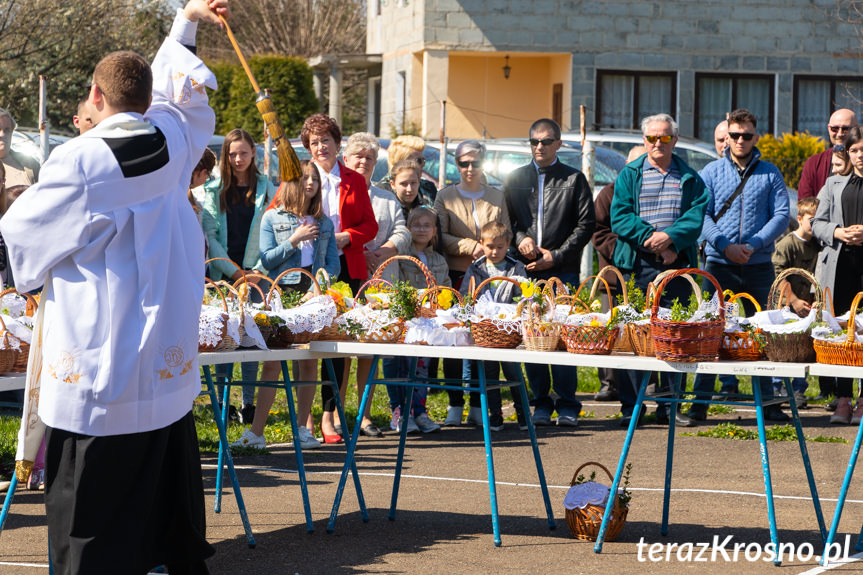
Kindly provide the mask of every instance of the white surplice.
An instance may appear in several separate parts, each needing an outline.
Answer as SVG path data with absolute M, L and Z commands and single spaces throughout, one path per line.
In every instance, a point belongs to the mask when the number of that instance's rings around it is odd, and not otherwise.
M 216 88 L 215 76 L 180 40 L 194 38 L 194 28 L 180 13 L 153 63 L 153 101 L 146 114 L 120 113 L 103 120 L 97 127 L 57 148 L 42 168 L 39 182 L 21 195 L 0 223 L 0 230 L 9 247 L 10 261 L 19 291 L 35 290 L 46 282 L 40 304 L 45 307 L 43 357 L 39 415 L 48 426 L 88 435 L 103 436 L 149 431 L 165 427 L 188 413 L 201 388 L 197 357 L 199 308 L 203 296 L 204 252 L 202 234 L 186 193 L 192 172 L 214 130 L 215 118 L 203 86 Z M 125 177 L 106 140 L 155 133 L 157 127 L 164 135 L 170 160 L 149 174 Z

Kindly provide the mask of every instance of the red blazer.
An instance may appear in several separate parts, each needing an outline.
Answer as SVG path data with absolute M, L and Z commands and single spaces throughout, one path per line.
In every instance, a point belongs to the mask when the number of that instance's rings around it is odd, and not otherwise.
M 350 234 L 350 243 L 343 250 L 348 269 L 349 276 L 354 279 L 366 279 L 368 276 L 365 257 L 363 251 L 364 245 L 374 239 L 378 231 L 378 225 L 371 203 L 365 179 L 362 175 L 345 167 L 343 163 L 338 161 L 341 178 L 339 194 L 339 210 L 342 231 Z
M 375 238 L 378 230 L 378 225 L 371 203 L 365 179 L 362 175 L 346 167 L 341 161 L 338 162 L 341 178 L 339 193 L 339 212 L 342 231 L 350 234 L 350 242 L 343 250 L 348 269 L 349 278 L 363 280 L 368 278 L 366 263 L 363 251 L 364 245 Z M 268 209 L 275 207 L 275 198 L 267 208 Z

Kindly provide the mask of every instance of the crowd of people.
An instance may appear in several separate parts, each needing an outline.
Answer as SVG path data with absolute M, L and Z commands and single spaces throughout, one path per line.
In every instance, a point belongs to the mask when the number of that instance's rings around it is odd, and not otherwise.
M 474 284 L 499 275 L 578 282 L 582 250 L 592 241 L 603 263 L 611 263 L 642 290 L 663 271 L 701 266 L 725 288 L 749 293 L 763 306 L 777 273 L 792 266 L 810 270 L 831 293 L 834 311 L 842 314 L 863 286 L 863 133 L 852 110 L 837 110 L 828 121 L 830 148 L 806 161 L 798 192 L 797 228 L 789 234 L 790 198 L 780 171 L 759 155 L 757 118 L 746 109 L 733 110 L 715 131 L 718 159 L 697 172 L 674 153 L 679 125 L 667 114 L 650 115 L 641 122 L 643 140 L 615 181 L 594 198 L 584 174 L 560 161 L 561 127 L 551 119 L 538 119 L 527 130 L 533 160 L 510 174 L 499 191 L 483 178 L 484 146 L 478 141 L 462 141 L 454 154 L 461 180 L 438 191 L 422 173 L 424 140 L 409 135 L 394 139 L 388 150 L 389 172 L 382 182 L 371 182 L 380 144 L 371 133 L 352 134 L 342 154 L 342 130 L 332 118 L 318 113 L 304 120 L 301 137 L 312 158 L 298 179 L 275 186 L 255 168 L 255 139 L 239 128 L 225 136 L 217 178 L 208 178 L 218 160 L 205 146 L 216 124 L 203 87 L 215 88 L 215 78 L 194 52 L 198 20 L 218 23 L 230 15 L 229 0 L 191 0 L 179 10 L 152 67 L 137 54 L 117 51 L 100 60 L 74 121 L 82 135 L 56 150 L 43 166 L 10 149 L 15 122 L 10 112 L 0 110 L 0 165 L 2 169 L 0 273 L 21 291 L 43 290 L 33 345 L 41 360 L 38 414 L 44 426 L 45 495 L 52 566 L 57 573 L 143 572 L 162 564 L 172 573 L 207 573 L 205 559 L 214 552 L 206 541 L 201 468 L 191 404 L 200 392 L 197 327 L 205 257 L 212 259 L 207 272 L 214 279 L 278 282 L 283 291 L 306 292 L 319 269 L 357 289 L 385 261 L 395 254 L 411 255 L 425 264 L 438 283 L 465 292 Z M 576 428 L 581 407 L 576 369 L 570 367 L 484 362 L 487 377 L 516 379 L 525 371 L 534 409 L 514 401 L 518 427 L 553 425 Z M 451 390 L 446 419 L 439 424 L 428 416 L 423 388 L 402 414 L 403 395 L 390 387 L 391 428 L 429 433 L 465 421 L 465 394 Z M 236 444 L 265 448 L 263 432 L 275 390 L 244 385 L 238 417 L 250 426 Z M 402 360 L 385 360 L 386 377 L 413 377 L 442 371 L 449 380 L 476 378 L 479 363 L 422 358 L 414 375 Z M 602 370 L 599 399 L 620 398 L 623 426 L 632 422 L 638 378 L 627 371 Z M 854 403 L 852 380 L 821 378 L 821 395 L 834 395 L 832 423 L 858 423 L 863 417 L 863 402 Z M 323 412 L 317 430 L 324 443 L 342 443 L 347 423 L 339 420 L 331 387 L 321 386 Z M 321 447 L 312 415 L 315 387 L 298 389 L 299 438 L 303 449 Z M 690 426 L 707 419 L 707 404 L 696 404 L 686 413 L 657 412 L 656 421 Z M 814 296 L 806 283 L 790 282 L 789 307 L 802 316 L 810 311 Z M 242 364 L 243 382 L 278 379 L 278 363 Z M 384 276 L 424 288 L 425 279 L 411 262 L 402 261 Z M 501 393 L 489 392 L 489 428 L 503 430 Z M 467 424 L 482 425 L 481 401 L 474 393 L 468 397 Z M 688 296 L 690 287 L 679 279 L 668 285 L 662 301 Z M 333 361 L 342 398 L 348 381 L 350 361 Z M 710 397 L 717 390 L 714 377 L 697 376 L 693 388 Z M 383 434 L 367 412 L 357 422 L 366 437 Z M 372 363 L 357 359 L 357 390 L 363 392 Z M 298 361 L 298 377 L 315 381 L 319 365 Z M 738 394 L 737 380 L 730 376 L 721 380 L 722 400 Z M 755 377 L 765 399 L 773 396 L 780 382 Z M 789 416 L 774 403 L 765 408 L 766 419 L 784 421 Z M 513 301 L 513 290 L 496 289 L 498 301 Z M 805 401 L 806 381 L 795 381 L 792 388 Z M 655 382 L 660 388 L 680 383 L 663 376 Z M 234 366 L 220 368 L 229 378 Z

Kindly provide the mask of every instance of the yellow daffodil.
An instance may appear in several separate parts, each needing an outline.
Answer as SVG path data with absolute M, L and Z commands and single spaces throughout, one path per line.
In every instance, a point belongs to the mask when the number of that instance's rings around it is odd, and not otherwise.
M 448 309 L 452 306 L 453 300 L 453 293 L 447 290 L 443 290 L 438 293 L 437 302 L 438 300 L 438 306 L 442 309 Z
M 528 298 L 532 297 L 535 294 L 536 288 L 534 284 L 529 282 L 524 282 L 520 284 L 523 297 Z

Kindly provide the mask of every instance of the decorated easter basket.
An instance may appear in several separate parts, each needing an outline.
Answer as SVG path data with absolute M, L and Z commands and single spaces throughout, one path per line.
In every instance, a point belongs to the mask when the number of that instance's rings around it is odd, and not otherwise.
M 565 341 L 568 352 L 595 355 L 605 355 L 610 354 L 620 331 L 619 326 L 580 324 L 582 325 L 572 325 L 564 323 L 561 329 L 561 338 Z M 572 298 L 570 312 L 575 305 L 583 305 L 577 296 L 589 280 L 594 279 L 590 295 L 592 301 L 597 283 L 601 281 L 605 286 L 609 301 L 612 302 L 609 285 L 605 279 L 597 275 L 586 278 L 581 283 Z
M 766 342 L 765 351 L 768 360 L 776 362 L 784 362 L 807 363 L 816 361 L 816 353 L 810 331 L 790 333 L 775 333 L 765 329 L 763 333 Z M 788 268 L 778 275 L 771 286 L 768 296 L 767 309 L 772 310 L 781 309 L 783 296 L 790 287 L 783 289 L 783 283 L 789 276 L 798 275 L 809 281 L 814 287 L 815 300 L 812 307 L 820 313 L 823 303 L 823 295 L 820 285 L 814 275 L 801 268 Z
M 14 363 L 11 369 L 5 370 L 14 373 L 25 373 L 27 369 L 30 347 L 29 343 L 9 332 L 9 337 L 15 340 L 10 342 L 16 354 Z M 10 294 L 24 299 L 24 306 L 23 315 L 29 317 L 34 317 L 38 306 L 36 299 L 32 295 L 25 293 L 20 293 L 14 288 L 8 288 L 0 293 L 0 298 Z M 3 331 L 8 331 L 4 324 Z
M 231 351 L 237 348 L 239 344 L 228 332 L 228 321 L 229 317 L 227 300 L 219 285 L 205 277 L 206 284 L 215 290 L 219 297 L 222 309 L 214 312 L 206 308 L 212 307 L 204 304 L 199 322 L 199 352 Z
M 270 337 L 267 341 L 268 347 L 284 349 L 292 345 L 304 344 L 308 343 L 317 336 L 317 332 L 311 331 L 301 331 L 295 332 L 285 325 L 280 325 Z M 314 296 L 318 296 L 322 295 L 321 289 L 316 277 L 303 268 L 291 268 L 282 272 L 274 279 L 266 298 L 270 303 L 276 290 L 282 291 L 278 286 L 280 279 L 290 273 L 297 272 L 308 277 L 311 281 L 310 288 L 311 292 Z
M 817 362 L 827 364 L 857 366 L 863 366 L 863 343 L 856 341 L 856 318 L 858 307 L 863 296 L 863 292 L 858 292 L 851 305 L 845 341 L 827 341 L 820 339 L 813 339 L 813 344 L 816 354 Z
M 724 332 L 720 347 L 720 360 L 755 361 L 763 358 L 765 343 L 762 330 L 753 328 L 751 331 L 741 330 L 730 332 Z M 762 310 L 756 299 L 748 293 L 742 292 L 730 296 L 726 303 L 731 304 L 740 299 L 746 299 L 754 305 L 756 313 Z
M 471 335 L 476 345 L 483 347 L 496 348 L 517 348 L 522 342 L 522 333 L 519 321 L 509 321 L 505 322 L 489 318 L 485 318 L 477 321 L 472 320 L 470 325 Z M 513 284 L 521 288 L 519 282 L 510 277 L 498 276 L 485 279 L 471 291 L 471 299 L 475 302 L 483 288 L 495 281 L 505 281 Z
M 405 327 L 403 319 L 399 318 L 391 322 L 368 329 L 357 335 L 358 340 L 363 343 L 398 343 L 403 335 Z M 388 281 L 374 277 L 363 284 L 358 290 L 356 295 L 358 302 L 368 288 L 374 285 L 380 285 L 394 291 L 395 287 Z M 369 302 L 368 307 L 384 307 L 376 303 Z
M 566 521 L 574 538 L 589 541 L 596 541 L 598 537 L 606 507 L 590 503 L 583 508 L 566 509 L 565 515 Z M 614 505 L 604 540 L 611 542 L 617 538 L 625 525 L 629 508 L 628 504 L 624 505 L 620 504 L 618 497 L 610 494 L 614 499 Z M 598 462 L 587 462 L 579 467 L 574 474 L 570 485 L 575 487 L 579 472 L 587 466 L 596 466 L 603 470 L 613 483 L 613 477 L 608 469 Z
M 544 301 L 543 306 L 529 298 L 523 298 L 519 303 L 516 310 L 516 314 L 521 317 L 522 337 L 525 348 L 531 351 L 556 351 L 560 338 L 561 324 L 554 320 L 554 299 L 551 290 L 545 290 L 541 295 Z M 549 317 L 543 317 L 545 313 Z

